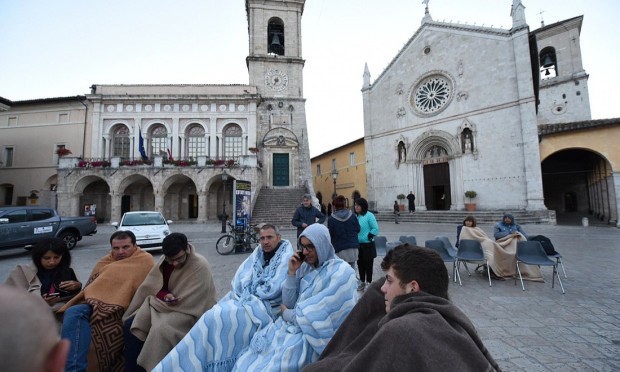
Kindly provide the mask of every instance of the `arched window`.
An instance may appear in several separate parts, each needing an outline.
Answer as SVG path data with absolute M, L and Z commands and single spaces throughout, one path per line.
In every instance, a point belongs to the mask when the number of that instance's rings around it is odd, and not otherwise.
M 555 49 L 552 47 L 547 47 L 542 49 L 539 55 L 540 71 L 541 76 L 541 80 L 543 80 L 555 77 L 559 75 L 558 73 L 557 58 Z
M 130 135 L 129 128 L 124 125 L 119 125 L 114 129 L 113 136 L 113 147 L 112 156 L 118 156 L 125 159 L 130 159 Z
M 284 26 L 283 21 L 277 18 L 273 18 L 269 20 L 268 27 L 268 53 L 273 53 L 279 55 L 285 55 L 284 40 Z
M 151 156 L 157 155 L 161 155 L 163 156 L 167 155 L 167 141 L 168 141 L 166 128 L 163 125 L 159 124 L 153 127 L 150 132 L 151 152 Z
M 195 158 L 206 154 L 205 143 L 205 130 L 201 125 L 197 124 L 193 124 L 188 128 L 186 133 L 187 143 L 187 156 L 191 158 Z
M 226 160 L 231 159 L 237 159 L 242 153 L 242 130 L 240 126 L 235 124 L 232 124 L 227 126 L 224 130 L 224 157 Z

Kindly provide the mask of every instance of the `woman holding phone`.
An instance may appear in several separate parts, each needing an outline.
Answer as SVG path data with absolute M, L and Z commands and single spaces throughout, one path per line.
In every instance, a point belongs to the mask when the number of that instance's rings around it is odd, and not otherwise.
M 38 242 L 34 247 L 31 252 L 33 264 L 23 265 L 17 265 L 8 278 L 6 284 L 26 290 L 29 292 L 40 294 L 45 301 L 55 310 L 62 306 L 64 303 L 76 295 L 82 289 L 82 283 L 78 281 L 77 277 L 74 271 L 71 267 L 71 256 L 65 242 L 61 239 L 57 238 L 45 238 Z

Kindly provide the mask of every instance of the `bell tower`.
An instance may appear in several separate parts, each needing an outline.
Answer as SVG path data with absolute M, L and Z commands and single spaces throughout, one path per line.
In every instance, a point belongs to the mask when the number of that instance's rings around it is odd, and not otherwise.
M 261 160 L 263 164 L 263 185 L 271 187 L 306 188 L 307 192 L 313 193 L 303 90 L 303 68 L 305 62 L 302 58 L 301 41 L 301 20 L 306 0 L 246 0 L 249 38 L 249 54 L 246 59 L 249 75 L 249 84 L 257 87 L 257 91 L 260 96 L 260 102 L 257 107 L 257 139 L 261 152 Z

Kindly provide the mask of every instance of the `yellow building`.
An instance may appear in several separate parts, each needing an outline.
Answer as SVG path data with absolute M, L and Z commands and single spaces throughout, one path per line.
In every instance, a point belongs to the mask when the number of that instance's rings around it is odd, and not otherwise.
M 367 198 L 366 164 L 364 138 L 360 138 L 352 142 L 343 145 L 312 158 L 311 163 L 314 187 L 319 203 L 323 203 L 327 207 L 330 202 L 334 192 L 345 197 L 351 207 L 353 203 L 353 200 L 362 197 Z M 370 206 L 372 210 L 375 206 Z

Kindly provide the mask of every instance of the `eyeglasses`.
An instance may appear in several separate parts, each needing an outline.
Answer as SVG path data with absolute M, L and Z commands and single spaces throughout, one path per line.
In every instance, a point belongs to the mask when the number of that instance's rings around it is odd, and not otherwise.
M 303 249 L 301 250 L 305 249 L 310 252 L 317 250 L 315 249 L 317 248 L 313 245 L 315 244 L 310 243 L 306 245 L 304 245 L 300 243 L 300 247 Z
M 179 264 L 183 264 L 186 260 L 188 255 L 187 251 L 185 251 L 183 256 L 174 258 L 169 257 L 165 256 L 165 261 L 169 263 L 170 264 L 174 264 L 175 262 Z

